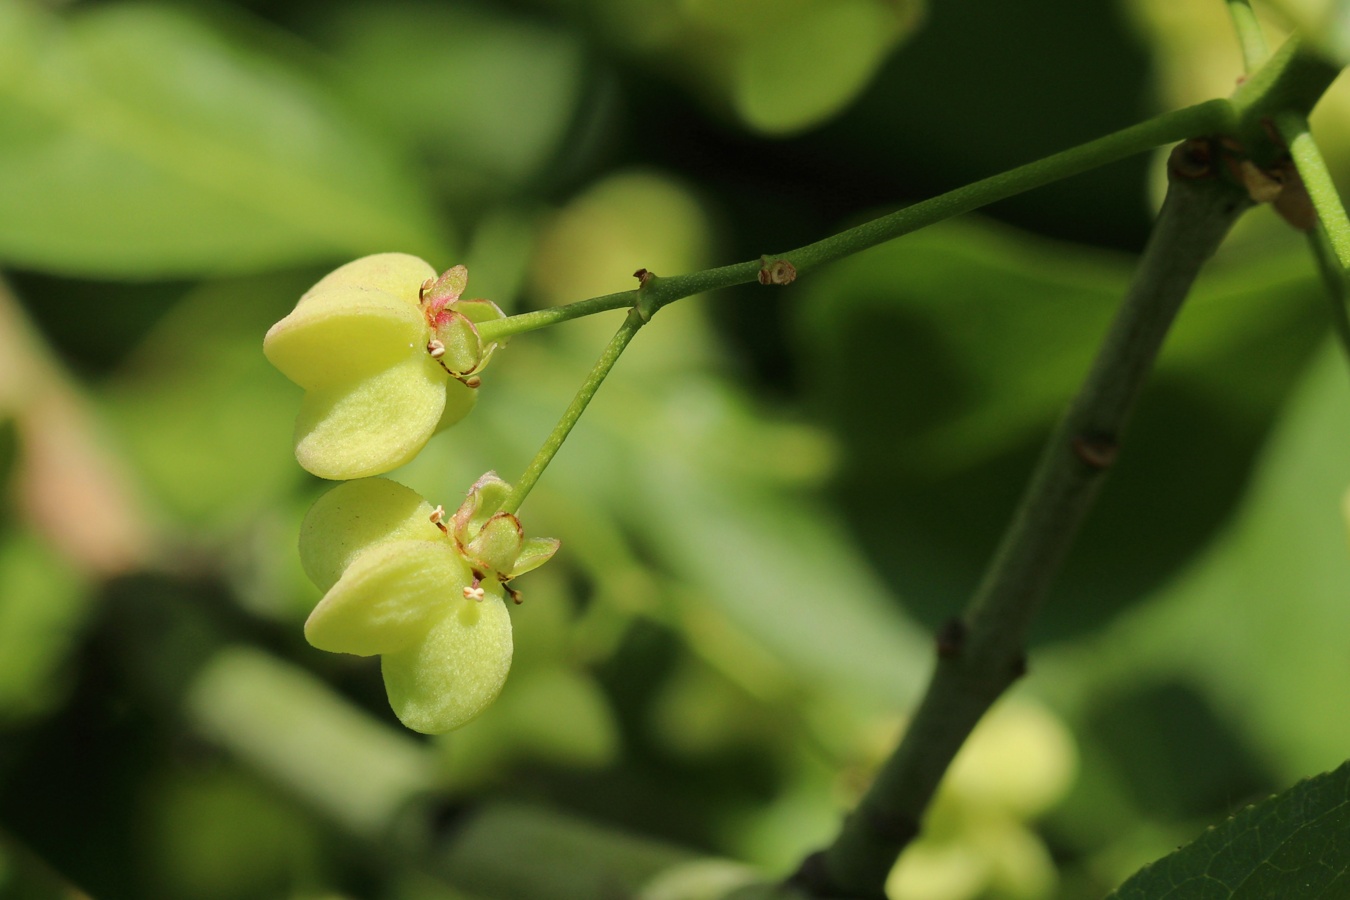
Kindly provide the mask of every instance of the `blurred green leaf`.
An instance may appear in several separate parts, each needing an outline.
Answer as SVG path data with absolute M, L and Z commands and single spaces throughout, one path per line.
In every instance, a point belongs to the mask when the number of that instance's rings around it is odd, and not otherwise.
M 783 490 L 782 485 L 818 477 L 829 462 L 829 445 L 805 429 L 774 423 L 718 380 L 692 377 L 673 354 L 642 360 L 640 342 L 632 351 L 635 366 L 652 366 L 623 377 L 625 359 L 588 410 L 586 427 L 575 430 L 525 510 L 532 528 L 564 534 L 564 559 L 570 553 L 571 517 L 597 513 L 616 519 L 697 598 L 697 605 L 714 609 L 808 685 L 862 699 L 863 706 L 909 698 L 928 663 L 927 638 L 918 634 L 857 552 L 848 531 L 816 499 Z M 486 451 L 490 440 L 500 448 L 486 459 L 517 457 L 521 466 L 571 397 L 573 386 L 586 369 L 572 354 L 533 352 L 525 344 L 508 349 L 509 364 L 495 370 L 494 398 L 475 411 L 457 447 L 418 460 L 408 470 L 464 465 L 464 455 Z M 613 573 L 621 582 L 631 562 L 612 557 Z M 699 346 L 702 322 L 693 317 L 684 323 Z M 749 665 L 751 660 L 734 648 L 729 656 Z
M 16 421 L 11 417 L 9 410 L 0 410 L 0 485 L 7 484 L 14 470 L 16 461 L 18 457 L 18 430 Z M 4 506 L 0 506 L 0 523 L 7 516 L 8 511 Z
M 259 771 L 319 809 L 352 832 L 370 837 L 383 833 L 412 799 L 434 787 L 434 764 L 425 745 L 413 740 L 405 730 L 389 728 L 360 710 L 312 674 L 253 647 L 235 645 L 212 656 L 188 689 L 187 710 L 196 727 Z
M 931 623 L 959 609 L 993 547 L 1044 436 L 1085 373 L 1129 280 L 1128 258 L 1038 238 L 976 219 L 943 224 L 851 258 L 811 279 L 798 303 L 797 349 L 813 404 L 844 445 L 839 494 L 851 526 L 874 562 Z M 1251 243 L 1207 271 L 1180 319 L 1123 445 L 1121 458 L 1059 582 L 1039 634 L 1059 636 L 1089 628 L 1169 577 L 1203 547 L 1232 512 L 1264 431 L 1325 327 L 1305 256 L 1257 234 Z
M 270 786 L 228 766 L 201 771 L 170 770 L 152 793 L 143 815 L 151 876 L 162 897 L 195 897 L 201 900 L 295 896 L 293 892 L 307 881 L 320 859 L 320 846 L 314 823 L 284 797 L 271 790 Z
M 554 900 L 592 900 L 609 896 L 636 896 L 641 886 L 668 868 L 693 858 L 691 852 L 539 808 L 516 804 L 495 803 L 481 808 L 455 832 L 455 840 L 440 854 L 436 867 L 454 886 L 490 897 L 548 897 Z M 529 848 L 529 853 L 514 849 L 503 853 L 502 848 Z
M 326 26 L 338 58 L 347 65 L 351 93 L 388 131 L 423 157 L 454 204 L 465 202 L 464 193 L 493 195 L 518 189 L 557 154 L 584 93 L 585 62 L 579 42 L 567 32 L 540 21 L 479 5 L 402 2 L 377 4 L 351 3 L 338 6 Z
M 190 294 L 150 332 L 106 390 L 106 404 L 113 424 L 143 479 L 175 517 L 198 522 L 225 523 L 255 512 L 302 476 L 294 460 L 292 436 L 300 392 L 267 362 L 261 351 L 263 332 L 292 306 L 309 281 L 307 276 L 256 277 L 208 283 Z
M 67 564 L 30 534 L 10 534 L 0 541 L 0 724 L 8 724 L 42 713 L 61 700 L 64 668 L 92 606 L 88 590 Z
M 1333 900 L 1344 897 L 1350 887 L 1350 763 L 1335 771 L 1312 778 L 1241 813 L 1209 831 L 1193 843 L 1138 873 L 1110 896 L 1115 900 L 1254 900 L 1277 897 L 1286 900 Z
M 6 834 L 0 831 L 0 895 L 10 900 L 70 900 L 83 896 L 82 892 L 27 848 L 11 838 Z
M 884 477 L 898 466 L 948 473 L 1013 447 L 1056 413 L 1085 367 L 1128 280 L 1128 259 L 1047 242 L 977 219 L 964 219 L 929 228 L 844 261 L 805 284 L 807 296 L 797 299 L 798 339 L 802 362 L 820 370 L 811 383 L 825 410 L 852 435 L 865 427 L 867 457 L 856 460 Z M 885 383 L 884 394 L 859 388 L 867 383 Z M 851 365 L 826 365 L 833 360 L 851 360 Z
M 840 113 L 867 88 L 896 46 L 917 30 L 926 7 L 922 0 L 684 0 L 678 3 L 659 0 L 553 0 L 558 3 L 588 7 L 589 17 L 615 46 L 663 70 L 675 80 L 694 86 L 722 111 L 739 119 L 749 130 L 776 136 L 793 134 L 819 125 Z
M 744 121 L 756 130 L 771 134 L 801 131 L 832 116 L 863 90 L 896 44 L 909 33 L 918 20 L 917 3 L 868 0 L 824 0 L 820 2 L 789 4 L 754 22 L 741 53 L 732 90 L 734 106 Z
M 620 742 L 614 718 L 598 685 L 589 675 L 572 671 L 561 665 L 526 664 L 523 671 L 512 671 L 497 702 L 475 722 L 442 741 L 445 750 L 444 781 L 460 790 L 504 775 L 524 762 L 568 769 L 598 769 L 617 760 Z
M 171 7 L 129 3 L 101 5 L 58 18 L 25 1 L 0 5 L 0 259 L 25 267 L 85 275 L 157 277 L 248 271 L 391 249 L 440 256 L 447 242 L 425 199 L 406 181 L 380 138 L 361 132 L 312 79 L 277 53 L 260 53 L 252 41 L 234 42 L 231 28 L 216 28 Z
M 1350 706 L 1343 692 L 1328 689 L 1345 681 L 1345 635 L 1350 632 L 1350 559 L 1340 501 L 1350 483 L 1350 463 L 1344 451 L 1350 443 L 1350 397 L 1343 358 L 1330 346 L 1311 365 L 1261 460 L 1244 508 L 1230 533 L 1172 587 L 1154 598 L 1115 638 L 1118 666 L 1153 666 L 1194 677 L 1230 719 L 1286 778 L 1327 767 L 1342 758 L 1350 741 Z
M 646 448 L 652 455 L 644 469 L 645 527 L 648 539 L 679 577 L 689 582 L 699 596 L 788 665 L 794 677 L 827 693 L 842 693 L 863 702 L 905 703 L 917 692 L 930 659 L 928 640 L 901 614 L 899 606 L 869 571 L 849 539 L 847 530 L 811 500 L 779 497 L 748 491 L 689 465 L 676 447 Z
M 473 296 L 490 299 L 509 314 L 518 312 L 519 299 L 538 232 L 537 215 L 510 207 L 498 207 L 479 220 L 474 230 L 466 254 L 465 264 L 474 277 Z

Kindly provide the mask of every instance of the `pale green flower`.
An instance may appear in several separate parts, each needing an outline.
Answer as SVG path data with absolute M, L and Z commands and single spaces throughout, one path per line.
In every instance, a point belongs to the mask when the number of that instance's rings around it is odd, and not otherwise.
M 512 653 L 511 623 L 503 595 L 517 596 L 506 582 L 548 560 L 559 546 L 555 539 L 524 539 L 516 516 L 497 512 L 510 487 L 490 473 L 476 484 L 461 508 L 449 518 L 408 488 L 378 477 L 344 483 L 321 497 L 307 515 L 301 531 L 300 550 L 304 569 L 325 594 L 305 624 L 306 639 L 318 649 L 366 656 L 379 654 L 390 704 L 405 726 L 424 733 L 440 733 L 459 727 L 481 713 L 497 696 L 509 670 Z
M 294 311 L 268 330 L 263 351 L 274 365 L 306 391 L 296 423 L 295 450 L 299 463 L 312 474 L 331 479 L 360 478 L 389 471 L 411 460 L 433 433 L 462 419 L 474 406 L 477 375 L 497 345 L 482 342 L 476 324 L 504 316 L 495 305 L 485 300 L 459 300 L 468 278 L 464 266 L 455 266 L 438 279 L 428 263 L 407 254 L 387 253 L 361 258 L 330 273 L 302 296 Z

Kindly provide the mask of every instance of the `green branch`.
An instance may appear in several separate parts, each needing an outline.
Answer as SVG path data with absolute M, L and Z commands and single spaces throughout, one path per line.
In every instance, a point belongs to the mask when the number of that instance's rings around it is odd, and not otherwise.
M 1350 221 L 1319 149 L 1309 130 L 1306 117 L 1298 113 L 1290 112 L 1275 116 L 1274 123 L 1280 136 L 1288 147 L 1292 161 L 1315 215 L 1315 221 L 1308 231 L 1310 246 L 1330 302 L 1333 325 L 1344 352 L 1350 359 L 1350 312 L 1347 308 L 1347 279 L 1350 275 Z M 1287 184 L 1285 190 L 1293 189 L 1295 185 Z
M 1251 72 L 1257 69 L 1268 57 L 1269 51 L 1262 29 L 1248 0 L 1227 0 L 1227 7 L 1240 43 L 1244 64 L 1244 71 Z
M 1309 244 L 1320 276 L 1323 282 L 1331 308 L 1333 327 L 1344 353 L 1350 359 L 1350 311 L 1346 308 L 1350 297 L 1347 282 L 1347 273 L 1336 258 L 1324 229 L 1318 226 L 1308 232 Z
M 859 252 L 930 225 L 1053 182 L 1167 144 L 1195 136 L 1223 131 L 1232 126 L 1231 110 L 1226 100 L 1214 100 L 1159 116 L 1107 136 L 946 193 L 805 246 L 766 258 L 790 263 L 796 274 Z M 690 294 L 758 279 L 763 265 L 760 260 L 708 271 L 665 279 L 655 288 L 653 303 L 656 308 Z
M 786 261 L 792 278 L 802 270 L 860 252 L 865 249 L 973 209 L 1149 149 L 1190 136 L 1214 132 L 1232 121 L 1228 102 L 1217 100 L 1162 115 L 1083 145 L 985 179 L 778 256 L 666 278 L 642 272 L 642 287 L 479 325 L 480 335 L 488 342 L 598 312 L 629 306 L 630 312 L 552 433 L 516 484 L 501 511 L 515 513 L 566 438 L 631 338 L 661 307 L 682 298 L 733 285 L 769 279 L 770 266 Z
M 1350 222 L 1328 168 L 1309 130 L 1306 115 L 1291 111 L 1278 114 L 1273 119 L 1275 127 L 1286 146 L 1318 219 L 1325 230 L 1328 241 L 1342 269 L 1350 271 Z
M 1029 627 L 1114 459 L 1121 433 L 1173 320 L 1194 279 L 1239 214 L 1251 203 L 1244 193 L 1209 167 L 1204 177 L 1192 177 L 1203 159 L 1218 160 L 1217 154 L 1187 156 L 1188 144 L 1173 152 L 1168 193 L 1126 297 L 1079 392 L 1049 440 L 1034 475 L 963 620 L 944 630 L 932 679 L 904 737 L 842 829 L 833 845 L 804 864 L 794 881 L 820 897 L 877 898 L 900 850 L 918 833 L 921 819 L 952 759 L 987 709 L 1025 670 L 1025 644 Z
M 1236 124 L 1224 133 L 1237 139 L 1249 157 L 1262 168 L 1268 168 L 1284 155 L 1286 147 L 1271 134 L 1272 121 L 1291 114 L 1306 117 L 1341 71 L 1340 66 L 1305 48 L 1297 38 L 1290 38 L 1274 52 L 1264 64 L 1240 83 L 1230 99 Z
M 947 193 L 782 255 L 800 271 L 853 254 L 951 217 L 1159 146 L 1198 136 L 1224 132 L 1233 126 L 1231 108 L 1226 100 L 1215 100 L 1167 113 L 1093 141 Z
M 558 451 L 616 362 L 637 332 L 647 320 L 634 308 L 625 319 L 605 349 L 561 418 L 522 475 L 515 483 L 511 492 L 501 507 L 502 512 L 515 513 Z
M 614 293 L 556 307 L 530 312 L 482 323 L 477 326 L 480 336 L 486 344 L 519 334 L 551 326 L 571 319 L 617 309 L 630 307 L 636 302 L 637 294 L 635 290 Z
M 1235 123 L 1229 101 L 1218 99 L 1161 115 L 1079 146 L 942 194 L 792 251 L 755 260 L 676 276 L 650 279 L 641 293 L 647 317 L 671 302 L 705 292 L 761 280 L 768 261 L 789 263 L 794 274 L 853 254 L 952 217 L 1089 170 L 1189 137 L 1231 131 Z M 582 316 L 634 305 L 638 291 L 611 294 L 479 325 L 480 335 L 489 342 Z

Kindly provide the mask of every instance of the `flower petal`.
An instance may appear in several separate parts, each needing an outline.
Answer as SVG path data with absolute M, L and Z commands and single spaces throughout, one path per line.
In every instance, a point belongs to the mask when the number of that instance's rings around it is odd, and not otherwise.
M 269 329 L 264 341 L 264 355 L 290 379 L 306 389 L 318 389 L 371 374 L 408 359 L 425 357 L 429 330 L 417 307 L 383 291 L 352 284 L 338 284 L 306 301 Z
M 445 617 L 458 618 L 457 612 L 466 602 L 463 591 L 471 582 L 473 575 L 445 538 L 433 541 L 395 541 L 379 545 L 358 555 L 313 611 L 305 625 L 306 640 L 320 650 L 365 656 L 402 650 L 418 642 L 437 619 Z
M 328 591 L 357 556 L 380 545 L 392 542 L 448 540 L 431 521 L 432 508 L 420 495 L 405 486 L 383 478 L 370 478 L 342 483 L 321 496 L 307 513 L 300 530 L 299 549 L 302 564 L 308 576 L 323 591 Z
M 361 258 L 341 266 L 316 283 L 300 300 L 301 305 L 320 297 L 333 287 L 345 285 L 356 285 L 385 292 L 414 307 L 418 307 L 420 287 L 428 280 L 436 278 L 436 272 L 429 264 L 417 257 L 403 253 L 380 253 Z
M 383 655 L 382 668 L 389 701 L 399 719 L 412 730 L 430 734 L 443 733 L 463 725 L 481 713 L 496 698 L 505 681 L 512 657 L 511 619 L 500 596 L 490 591 L 483 601 L 463 600 L 461 605 L 433 626 L 423 640 L 400 652 Z
M 438 318 L 434 333 L 436 339 L 440 341 L 444 352 L 440 362 L 450 371 L 459 374 L 472 373 L 478 366 L 482 357 L 482 342 L 475 326 L 469 319 L 458 313 L 452 311 L 443 314 Z
M 510 495 L 511 485 L 502 479 L 493 471 L 489 471 L 479 478 L 471 488 L 465 500 L 454 513 L 451 526 L 457 539 L 464 543 L 473 539 L 486 521 L 493 516 Z
M 358 380 L 306 393 L 296 423 L 296 456 L 301 465 L 316 476 L 332 479 L 353 479 L 388 472 L 412 459 L 438 427 L 446 401 L 445 372 L 424 352 L 384 371 Z
M 561 542 L 555 538 L 543 538 L 535 537 L 526 539 L 509 574 L 513 578 L 538 568 L 550 559 L 558 550 Z
M 477 570 L 490 572 L 504 578 L 508 577 L 524 542 L 524 532 L 517 517 L 508 513 L 497 513 L 483 525 L 476 536 L 462 548 L 465 556 Z
M 433 310 L 439 311 L 449 304 L 456 302 L 467 285 L 468 274 L 467 269 L 464 265 L 456 265 L 442 274 L 429 286 L 424 295 L 424 299 L 430 303 Z

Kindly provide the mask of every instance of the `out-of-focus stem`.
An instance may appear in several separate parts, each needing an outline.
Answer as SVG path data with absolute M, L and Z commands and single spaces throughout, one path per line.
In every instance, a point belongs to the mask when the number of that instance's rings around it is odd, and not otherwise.
M 1025 648 L 1028 629 L 1115 457 L 1123 429 L 1174 318 L 1199 271 L 1250 199 L 1200 160 L 1218 158 L 1189 155 L 1187 144 L 1172 153 L 1168 194 L 1125 299 L 1080 390 L 1048 442 L 1026 492 L 963 619 L 943 631 L 933 677 L 905 735 L 831 846 L 808 860 L 794 879 L 821 897 L 877 900 L 899 853 L 919 831 L 921 819 L 952 759 L 984 713 L 1026 669 Z

